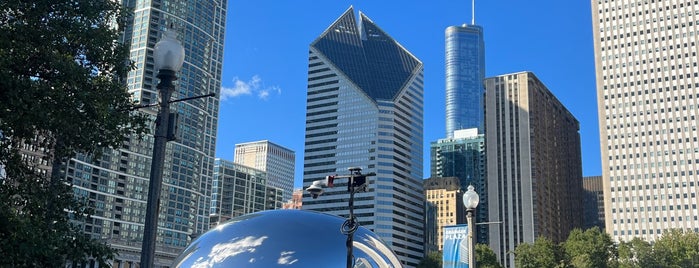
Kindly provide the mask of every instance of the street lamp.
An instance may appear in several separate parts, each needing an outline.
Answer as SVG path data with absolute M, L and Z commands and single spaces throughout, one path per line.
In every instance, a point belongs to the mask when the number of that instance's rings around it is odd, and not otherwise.
M 172 29 L 164 32 L 160 41 L 155 45 L 153 54 L 155 66 L 160 82 L 157 86 L 159 90 L 159 109 L 156 121 L 152 159 L 151 165 L 144 234 L 141 256 L 141 268 L 149 268 L 153 267 L 154 259 L 161 189 L 162 185 L 163 167 L 165 155 L 166 145 L 170 138 L 168 134 L 169 124 L 169 107 L 171 94 L 174 89 L 173 81 L 177 80 L 176 74 L 182 67 L 184 60 L 184 48 L 176 38 L 177 34 Z
M 475 228 L 474 213 L 477 206 L 479 202 L 479 196 L 474 190 L 473 185 L 469 185 L 466 191 L 463 196 L 463 202 L 467 212 L 468 241 L 468 256 L 469 268 L 473 268 L 476 267 L 474 235 L 475 233 Z
M 361 174 L 361 168 L 357 167 L 350 167 L 349 169 L 350 175 L 334 176 L 326 176 L 325 180 L 316 180 L 306 190 L 310 193 L 312 198 L 315 199 L 323 193 L 323 186 L 333 187 L 335 179 L 348 178 L 347 190 L 350 194 L 348 206 L 349 210 L 349 216 L 342 225 L 340 229 L 341 233 L 347 235 L 346 245 L 347 253 L 346 268 L 353 268 L 353 233 L 358 229 L 359 225 L 353 213 L 354 192 L 364 192 L 367 190 L 368 182 L 366 177 L 377 175 L 373 172 L 365 174 Z

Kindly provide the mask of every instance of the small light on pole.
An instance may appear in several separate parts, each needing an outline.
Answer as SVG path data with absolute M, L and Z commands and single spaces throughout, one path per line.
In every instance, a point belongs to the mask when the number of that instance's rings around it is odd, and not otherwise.
M 479 202 L 479 196 L 474 190 L 473 185 L 469 185 L 466 191 L 463 196 L 463 202 L 467 212 L 468 241 L 468 252 L 469 268 L 476 267 L 475 252 L 475 239 L 474 237 L 475 229 L 474 212 Z
M 166 144 L 168 140 L 169 118 L 169 109 L 170 97 L 174 88 L 173 81 L 177 80 L 176 74 L 181 68 L 183 64 L 185 55 L 183 45 L 176 39 L 177 35 L 173 30 L 168 30 L 163 33 L 161 40 L 155 45 L 153 54 L 155 66 L 160 82 L 157 86 L 159 90 L 159 109 L 156 121 L 153 151 L 151 166 L 144 233 L 141 257 L 141 268 L 149 268 L 153 267 L 154 261 L 161 188 L 162 182 Z

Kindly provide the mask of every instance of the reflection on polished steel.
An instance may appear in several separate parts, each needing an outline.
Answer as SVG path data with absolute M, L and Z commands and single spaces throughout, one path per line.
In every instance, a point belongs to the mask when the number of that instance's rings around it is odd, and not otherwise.
M 173 267 L 253 267 L 344 267 L 346 259 L 345 236 L 339 230 L 346 219 L 337 216 L 304 210 L 273 210 L 249 214 L 235 218 L 206 232 L 188 246 L 175 261 Z M 354 234 L 353 246 L 354 268 L 382 267 L 380 268 L 402 267 L 397 257 L 372 231 L 360 226 Z

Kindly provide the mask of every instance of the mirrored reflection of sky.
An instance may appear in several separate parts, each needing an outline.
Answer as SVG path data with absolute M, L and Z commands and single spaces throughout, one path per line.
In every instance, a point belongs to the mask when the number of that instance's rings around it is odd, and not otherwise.
M 182 253 L 188 257 L 176 263 L 175 267 L 192 267 L 196 268 L 211 267 L 342 267 L 346 265 L 347 250 L 345 244 L 347 237 L 339 231 L 344 219 L 339 217 L 316 212 L 293 210 L 276 210 L 257 213 L 252 217 L 227 223 L 204 234 L 192 244 L 195 249 L 187 249 Z M 362 227 L 355 233 L 354 248 L 354 256 L 358 259 L 363 257 L 362 264 L 368 267 L 387 267 L 381 264 L 391 263 L 391 259 L 396 259 L 392 252 L 372 233 L 367 229 Z M 385 253 L 390 253 L 392 257 L 387 257 Z

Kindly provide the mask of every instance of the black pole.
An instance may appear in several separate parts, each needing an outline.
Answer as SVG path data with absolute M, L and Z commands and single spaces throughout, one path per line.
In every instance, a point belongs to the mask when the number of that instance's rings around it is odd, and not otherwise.
M 141 256 L 141 268 L 153 268 L 154 260 L 160 199 L 160 195 L 162 186 L 163 168 L 164 163 L 167 139 L 167 131 L 169 127 L 169 103 L 170 97 L 174 88 L 173 81 L 177 80 L 175 71 L 160 69 L 157 77 L 161 79 L 157 87 L 159 94 L 160 108 L 157 116 L 155 130 L 153 151 L 150 174 L 144 234 Z

